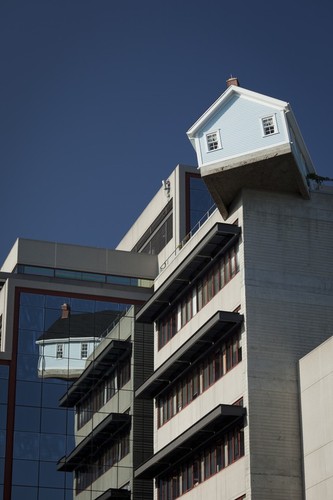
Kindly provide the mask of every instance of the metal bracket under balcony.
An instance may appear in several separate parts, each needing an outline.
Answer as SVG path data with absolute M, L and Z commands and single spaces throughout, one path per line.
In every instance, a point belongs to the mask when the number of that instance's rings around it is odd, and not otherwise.
M 134 474 L 135 478 L 144 479 L 151 479 L 163 474 L 166 470 L 187 458 L 187 456 L 192 455 L 218 433 L 222 431 L 225 427 L 245 416 L 246 410 L 244 407 L 235 405 L 222 405 L 218 406 L 166 446 L 159 451 L 137 469 Z
M 136 390 L 135 395 L 138 398 L 153 398 L 165 388 L 202 354 L 203 350 L 203 343 L 215 343 L 223 338 L 242 323 L 244 316 L 236 312 L 218 311 L 187 341 L 166 361 Z
M 170 304 L 179 294 L 184 292 L 184 282 L 188 284 L 199 278 L 200 272 L 204 270 L 208 265 L 212 264 L 213 260 L 224 253 L 236 242 L 242 230 L 237 225 L 220 223 L 216 223 L 185 259 L 180 264 L 175 270 L 157 290 L 141 309 L 138 311 L 136 319 L 141 322 L 153 322 L 165 309 L 165 303 Z
M 57 471 L 71 472 L 91 458 L 92 450 L 95 451 L 108 440 L 123 429 L 130 424 L 131 418 L 130 414 L 115 413 L 111 413 L 87 436 L 80 443 L 68 456 L 62 457 L 58 463 Z
M 123 359 L 126 355 L 130 354 L 132 346 L 131 341 L 111 340 L 109 344 L 95 359 L 91 361 L 89 365 L 83 372 L 79 378 L 71 385 L 66 393 L 59 401 L 59 406 L 64 407 L 72 407 L 79 402 L 82 397 L 87 394 L 92 386 L 100 376 L 110 369 L 110 367 Z M 104 342 L 108 341 L 104 338 Z

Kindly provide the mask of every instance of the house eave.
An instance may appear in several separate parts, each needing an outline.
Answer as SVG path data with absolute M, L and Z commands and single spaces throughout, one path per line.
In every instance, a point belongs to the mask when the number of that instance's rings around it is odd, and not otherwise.
M 190 128 L 187 132 L 187 136 L 192 143 L 192 145 L 197 133 L 201 128 L 216 112 L 219 108 L 235 95 L 243 96 L 247 98 L 262 102 L 263 103 L 268 104 L 279 109 L 290 110 L 289 105 L 287 102 L 280 100 L 240 87 L 233 85 L 231 85 L 206 111 Z

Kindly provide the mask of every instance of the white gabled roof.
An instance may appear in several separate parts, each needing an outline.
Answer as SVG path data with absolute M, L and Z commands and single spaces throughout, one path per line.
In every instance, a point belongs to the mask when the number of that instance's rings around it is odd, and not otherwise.
M 187 132 L 187 135 L 193 145 L 193 142 L 196 134 L 209 119 L 216 113 L 218 109 L 222 107 L 235 95 L 243 96 L 261 103 L 266 104 L 279 109 L 284 109 L 287 111 L 291 111 L 288 103 L 256 92 L 248 90 L 238 86 L 234 85 L 230 85 L 226 90 L 205 112 L 192 126 Z

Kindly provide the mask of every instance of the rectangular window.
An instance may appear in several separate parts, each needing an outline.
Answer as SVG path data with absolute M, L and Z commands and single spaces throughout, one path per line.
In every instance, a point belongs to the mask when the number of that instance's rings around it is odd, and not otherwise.
M 272 116 L 268 116 L 261 119 L 262 123 L 262 127 L 264 136 L 266 136 L 274 134 L 278 132 L 276 122 L 275 115 L 270 115 Z
M 56 358 L 59 359 L 63 358 L 63 348 L 64 348 L 63 344 L 57 344 L 56 347 Z
M 207 148 L 208 152 L 213 151 L 219 149 L 221 149 L 221 146 L 220 135 L 218 131 L 216 131 L 206 134 Z
M 238 252 L 238 244 L 236 247 L 232 248 L 222 257 L 218 261 L 213 268 L 209 269 L 197 282 L 187 295 L 158 323 L 158 348 L 159 350 L 170 341 L 173 336 L 191 320 L 195 314 L 203 308 L 239 271 Z
M 130 372 L 131 370 L 130 359 L 128 359 L 121 364 L 119 368 L 118 375 L 119 384 L 119 388 L 122 388 L 130 379 Z
M 202 309 L 203 305 L 203 296 L 202 281 L 199 281 L 197 289 L 197 310 L 199 311 Z
M 157 500 L 172 500 L 192 489 L 224 468 L 244 456 L 244 449 L 242 442 L 243 427 L 234 427 L 228 432 L 223 434 L 215 444 L 202 447 L 200 451 L 183 463 L 179 465 L 165 476 L 159 480 Z M 237 500 L 241 500 L 246 497 L 244 495 Z M 229 456 L 229 461 L 226 460 Z
M 87 359 L 88 355 L 88 343 L 81 343 L 81 359 Z

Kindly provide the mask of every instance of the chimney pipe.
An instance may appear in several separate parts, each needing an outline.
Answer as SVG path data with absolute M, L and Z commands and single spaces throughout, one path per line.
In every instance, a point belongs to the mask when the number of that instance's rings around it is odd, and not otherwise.
M 227 87 L 232 86 L 230 85 L 240 86 L 239 83 L 238 79 L 237 77 L 233 77 L 231 76 L 226 82 Z
M 67 319 L 69 316 L 70 312 L 70 308 L 68 304 L 66 303 L 64 303 L 61 307 L 61 319 Z

